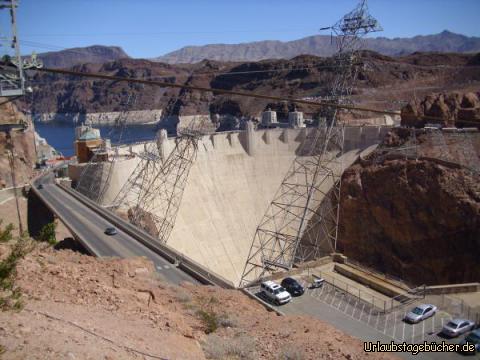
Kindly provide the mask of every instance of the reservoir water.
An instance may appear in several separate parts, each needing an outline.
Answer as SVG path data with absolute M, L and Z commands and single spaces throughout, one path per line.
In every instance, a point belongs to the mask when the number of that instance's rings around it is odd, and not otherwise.
M 74 155 L 74 149 L 75 125 L 71 124 L 51 123 L 41 123 L 37 122 L 35 125 L 35 129 L 40 136 L 46 139 L 49 145 L 50 145 L 65 156 L 69 156 Z M 157 125 L 130 125 L 125 127 L 121 137 L 118 130 L 110 126 L 93 126 L 96 128 L 100 129 L 100 131 L 102 138 L 110 138 L 112 145 L 122 144 L 126 144 L 143 141 L 154 140 L 156 133 Z

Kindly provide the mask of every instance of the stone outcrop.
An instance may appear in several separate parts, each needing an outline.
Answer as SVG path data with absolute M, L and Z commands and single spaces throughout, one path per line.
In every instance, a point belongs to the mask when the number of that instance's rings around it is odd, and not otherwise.
M 124 122 L 129 125 L 144 124 L 154 124 L 159 122 L 162 117 L 162 109 L 155 109 L 153 110 L 135 110 L 122 112 L 116 111 L 112 112 L 78 113 L 47 113 L 33 114 L 32 117 L 35 122 L 56 122 L 70 124 L 82 123 L 88 121 L 93 125 L 114 125 L 119 121 Z
M 425 157 L 419 160 L 383 158 L 380 162 L 375 158 L 361 161 L 346 171 L 343 176 L 341 204 L 341 225 L 338 243 L 340 251 L 346 255 L 386 273 L 398 276 L 415 284 L 441 284 L 480 281 L 480 268 L 477 263 L 480 256 L 480 186 L 477 175 L 466 169 L 447 162 L 429 160 Z M 399 136 L 387 137 L 392 144 L 405 142 Z
M 450 127 L 454 126 L 459 127 L 480 127 L 480 101 L 479 99 L 480 93 L 470 92 L 465 93 L 455 92 L 449 93 L 441 93 L 428 95 L 422 101 L 414 100 L 407 104 L 401 111 L 402 125 L 408 126 L 421 127 L 428 123 L 432 123 L 439 124 L 445 127 Z M 428 118 L 422 119 L 424 116 L 444 119 L 443 121 Z
M 219 122 L 216 126 L 221 130 L 232 130 L 239 127 L 242 118 L 258 117 L 268 107 L 276 111 L 279 122 L 287 122 L 288 112 L 294 109 L 293 105 L 282 102 L 213 93 L 203 93 L 187 89 L 178 89 L 153 86 L 130 85 L 125 82 L 71 78 L 60 75 L 42 73 L 34 75 L 33 80 L 43 86 L 34 86 L 31 103 L 23 102 L 22 106 L 36 114 L 48 114 L 44 117 L 50 120 L 52 114 L 58 119 L 65 113 L 65 120 L 78 121 L 80 114 L 105 114 L 140 110 L 163 109 L 161 126 L 172 127 L 177 117 L 197 115 L 218 115 Z M 303 55 L 289 60 L 267 60 L 259 62 L 233 63 L 229 62 L 203 61 L 197 64 L 172 65 L 144 60 L 126 58 L 101 64 L 82 64 L 72 67 L 75 71 L 99 73 L 107 75 L 157 80 L 200 87 L 210 87 L 233 91 L 246 92 L 319 101 L 329 94 L 335 67 L 335 59 Z M 352 99 L 356 105 L 378 109 L 400 110 L 400 105 L 412 99 L 412 87 L 420 98 L 435 89 L 445 89 L 445 84 L 453 84 L 452 89 L 463 91 L 480 79 L 480 67 L 468 65 L 476 61 L 474 54 L 440 54 L 418 53 L 403 57 L 392 58 L 369 51 L 363 51 L 358 58 L 360 69 Z M 304 104 L 296 109 L 305 113 L 306 117 L 314 119 L 323 114 L 320 108 Z M 342 119 L 369 118 L 372 114 L 339 112 Z M 460 71 L 446 71 L 443 66 L 456 66 Z M 362 69 L 361 63 L 369 63 L 369 71 Z M 136 101 L 131 103 L 127 101 L 132 95 Z M 423 85 L 426 81 L 429 85 L 427 90 Z
M 6 98 L 0 98 L 0 102 L 3 103 L 0 107 L 0 125 L 3 129 L 0 132 L 0 189 L 13 186 L 12 173 L 9 161 L 9 156 L 13 150 L 14 168 L 14 172 L 16 185 L 24 184 L 32 176 L 36 158 L 34 139 L 35 133 L 31 123 L 28 120 L 21 112 L 19 112 L 14 104 L 10 102 L 5 103 Z M 26 130 L 16 129 L 8 132 L 7 125 L 19 124 L 23 123 L 27 125 Z M 10 135 L 11 140 L 7 139 Z

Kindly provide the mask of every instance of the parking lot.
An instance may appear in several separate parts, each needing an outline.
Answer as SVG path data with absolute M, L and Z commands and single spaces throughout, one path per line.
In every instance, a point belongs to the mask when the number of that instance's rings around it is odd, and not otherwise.
M 388 343 L 393 340 L 398 343 L 407 342 L 407 343 L 440 342 L 444 341 L 448 343 L 457 344 L 463 336 L 453 339 L 445 338 L 439 334 L 444 324 L 453 317 L 440 307 L 435 315 L 417 324 L 410 324 L 403 321 L 405 314 L 418 304 L 424 302 L 425 299 L 419 300 L 406 306 L 399 307 L 390 312 L 385 313 L 375 306 L 333 286 L 327 282 L 319 289 L 307 289 L 304 295 L 292 298 L 292 301 L 285 305 L 276 307 L 281 312 L 292 315 L 305 315 L 318 318 L 333 325 L 343 331 L 364 341 L 379 341 L 383 343 Z M 463 356 L 456 353 L 424 353 L 416 356 L 404 353 L 400 354 L 402 358 L 447 359 L 457 359 Z M 251 288 L 250 292 L 260 297 L 259 288 Z M 476 358 L 480 358 L 477 353 Z

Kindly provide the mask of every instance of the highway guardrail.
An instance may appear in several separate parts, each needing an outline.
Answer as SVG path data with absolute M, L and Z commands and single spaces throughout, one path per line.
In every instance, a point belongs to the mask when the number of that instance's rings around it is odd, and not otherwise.
M 213 273 L 205 267 L 174 249 L 164 244 L 160 243 L 153 237 L 149 234 L 121 218 L 112 212 L 103 208 L 84 195 L 66 186 L 56 184 L 62 189 L 74 197 L 88 207 L 109 221 L 123 231 L 154 252 L 160 255 L 179 268 L 204 284 L 215 285 L 224 288 L 235 288 L 233 283 L 217 274 Z

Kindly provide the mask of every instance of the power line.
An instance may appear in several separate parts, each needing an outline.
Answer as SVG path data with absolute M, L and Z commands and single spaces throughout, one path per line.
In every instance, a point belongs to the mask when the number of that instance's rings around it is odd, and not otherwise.
M 155 86 L 183 89 L 204 92 L 210 92 L 216 94 L 220 94 L 238 96 L 293 103 L 307 105 L 315 107 L 330 107 L 347 110 L 352 110 L 388 115 L 398 115 L 398 112 L 385 110 L 381 110 L 344 104 L 339 104 L 323 101 L 318 102 L 287 97 L 283 97 L 261 94 L 236 91 L 214 88 L 190 85 L 179 84 L 160 81 L 114 76 L 96 73 L 89 73 L 63 69 L 41 68 L 32 70 L 35 71 L 77 76 L 122 82 L 136 83 Z M 423 120 L 442 121 L 448 120 L 444 118 L 424 115 L 416 118 Z M 464 120 L 460 120 L 461 122 L 479 124 L 476 122 Z
M 253 98 L 283 102 L 287 102 L 311 106 L 319 108 L 328 107 L 347 110 L 352 110 L 394 116 L 399 115 L 397 111 L 381 110 L 364 107 L 321 101 L 312 101 L 288 97 L 284 97 L 261 94 L 250 92 L 242 92 L 208 87 L 180 84 L 161 81 L 107 75 L 98 73 L 84 72 L 64 69 L 42 68 L 30 69 L 34 71 L 84 77 L 88 78 L 99 79 L 121 82 L 137 83 L 147 85 L 181 89 L 212 93 Z M 441 121 L 450 120 L 440 117 L 423 115 L 415 118 L 422 120 Z M 13 66 L 0 61 L 0 65 L 6 68 L 10 68 Z M 478 125 L 478 122 L 463 120 L 458 121 Z

